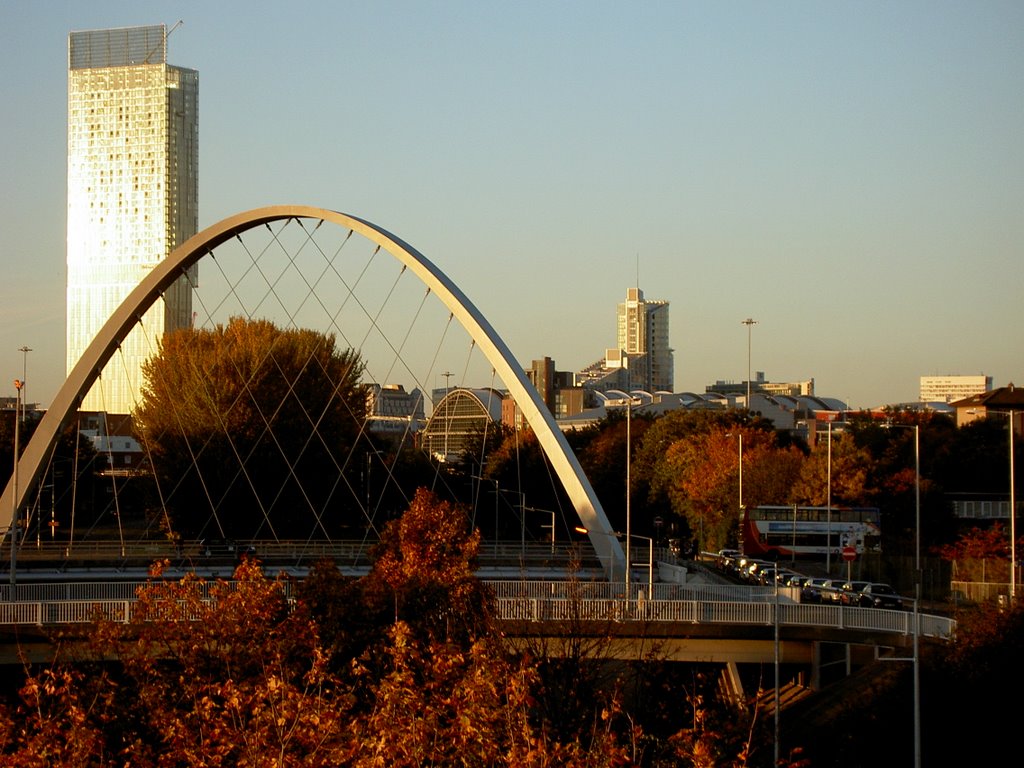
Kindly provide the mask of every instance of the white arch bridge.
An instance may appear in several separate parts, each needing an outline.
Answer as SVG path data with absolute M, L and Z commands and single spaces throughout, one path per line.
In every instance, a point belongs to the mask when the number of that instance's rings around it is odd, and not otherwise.
M 69 530 L 70 521 L 59 521 L 54 452 L 63 434 L 80 424 L 79 409 L 88 392 L 102 391 L 113 370 L 132 366 L 122 347 L 129 334 L 142 332 L 141 317 L 183 278 L 193 284 L 193 329 L 222 327 L 233 318 L 266 319 L 296 331 L 312 323 L 358 352 L 370 381 L 385 385 L 400 375 L 412 380 L 418 389 L 429 390 L 438 376 L 463 378 L 484 375 L 501 381 L 535 435 L 549 469 L 607 573 L 623 573 L 624 552 L 593 489 L 549 411 L 498 333 L 452 280 L 414 247 L 374 224 L 350 215 L 315 207 L 283 205 L 242 212 L 205 229 L 174 250 L 135 287 L 94 338 L 35 429 L 0 500 L 0 527 L 6 528 L 5 553 L 9 553 L 12 584 L 20 549 L 62 542 L 70 549 L 84 535 Z M 309 531 L 327 535 L 331 513 L 340 504 L 359 505 L 364 530 L 375 529 L 371 495 L 371 470 L 390 476 L 394 466 L 384 465 L 363 424 L 347 453 L 333 450 L 337 438 L 322 425 L 327 408 L 353 409 L 334 396 L 322 412 L 313 412 L 301 403 L 289 413 L 306 428 L 305 443 L 288 446 L 276 436 L 284 406 L 248 403 L 250 416 L 264 438 L 262 446 L 286 467 L 290 512 L 303 506 L 310 516 Z M 168 451 L 193 459 L 186 473 L 210 514 L 195 535 L 210 539 L 226 536 L 223 518 L 230 491 L 212 491 L 215 478 L 229 489 L 260 482 L 255 448 L 243 448 L 225 419 L 201 439 L 189 439 L 184 429 Z M 174 479 L 166 478 L 125 501 L 124 492 L 143 475 L 156 476 L 154 454 L 142 439 L 145 465 L 130 471 L 107 465 L 114 498 L 105 504 L 110 514 L 93 511 L 89 530 L 107 530 L 125 546 L 128 502 L 143 505 L 164 536 L 174 536 L 174 522 L 164 509 L 176 490 Z M 254 503 L 253 513 L 266 539 L 277 540 L 280 517 L 274 507 L 284 496 L 283 485 Z M 302 487 L 307 457 L 329 445 L 320 474 L 330 476 L 323 498 L 315 498 Z M 200 468 L 203 456 L 211 456 L 216 443 L 237 465 Z M 181 391 L 181 409 L 168 421 L 185 426 L 193 416 L 186 408 L 194 399 Z M 272 350 L 248 350 L 256 365 L 280 366 Z M 243 392 L 231 406 L 249 398 L 254 379 L 243 377 Z M 365 460 L 364 484 L 353 481 L 353 468 Z M 152 355 L 160 352 L 162 339 L 148 339 Z M 281 401 L 298 391 L 291 380 Z M 303 376 L 312 363 L 304 359 L 297 368 Z M 403 445 L 412 445 L 412 435 L 403 434 Z M 139 391 L 136 402 L 142 404 L 147 392 Z M 49 487 L 49 506 L 42 490 Z

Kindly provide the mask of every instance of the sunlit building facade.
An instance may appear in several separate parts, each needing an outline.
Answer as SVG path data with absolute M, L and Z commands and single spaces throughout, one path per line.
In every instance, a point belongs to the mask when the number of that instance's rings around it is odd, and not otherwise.
M 618 304 L 617 317 L 617 348 L 628 356 L 630 371 L 630 388 L 636 387 L 650 392 L 661 391 L 674 392 L 674 368 L 673 353 L 669 341 L 669 302 L 665 300 L 646 300 L 640 288 L 628 288 L 626 301 Z
M 949 403 L 978 394 L 984 393 L 993 389 L 993 377 L 982 374 L 975 375 L 962 375 L 924 376 L 920 377 L 919 401 Z
M 66 328 L 67 372 L 71 371 L 96 334 L 127 295 L 173 249 L 198 231 L 198 72 L 166 64 L 167 31 L 163 25 L 152 26 L 76 32 L 69 34 L 68 113 L 67 311 Z M 140 394 L 142 362 L 152 354 L 162 334 L 191 324 L 194 272 L 179 279 L 145 315 L 137 328 L 126 338 L 83 403 L 82 409 L 129 414 Z
M 459 462 L 466 451 L 472 448 L 479 449 L 480 442 L 502 422 L 504 394 L 492 388 L 475 389 L 461 388 L 452 388 L 437 405 L 420 436 L 420 444 L 423 450 L 438 460 L 444 462 Z

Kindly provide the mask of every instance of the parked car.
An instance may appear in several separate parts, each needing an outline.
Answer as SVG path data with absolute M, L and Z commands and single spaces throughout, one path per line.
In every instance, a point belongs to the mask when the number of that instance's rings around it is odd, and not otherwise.
M 890 585 L 881 583 L 869 583 L 862 588 L 858 596 L 858 604 L 862 607 L 868 607 L 901 610 L 903 606 L 903 599 Z
M 717 562 L 720 569 L 726 572 L 734 572 L 737 566 L 737 562 L 742 556 L 739 550 L 731 549 L 723 549 L 718 552 Z
M 774 575 L 774 581 L 781 586 L 786 586 L 792 578 L 799 575 L 797 572 L 787 568 L 778 568 Z
M 811 580 L 812 577 L 802 574 L 792 574 L 785 582 L 785 586 L 792 588 L 798 588 L 802 589 L 807 582 Z
M 859 593 L 871 582 L 863 581 L 847 581 L 839 588 L 837 601 L 844 605 L 859 605 Z
M 774 567 L 774 563 L 770 561 L 759 560 L 751 558 L 747 558 L 741 561 L 739 574 L 742 579 L 752 584 L 758 583 L 760 577 L 759 572 L 765 568 Z
M 821 578 L 810 578 L 805 581 L 801 587 L 800 601 L 807 603 L 823 603 L 822 590 L 830 590 L 832 587 L 832 580 Z

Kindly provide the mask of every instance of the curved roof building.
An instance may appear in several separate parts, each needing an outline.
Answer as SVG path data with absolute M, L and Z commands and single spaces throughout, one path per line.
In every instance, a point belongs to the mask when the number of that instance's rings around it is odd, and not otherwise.
M 455 388 L 448 392 L 437 405 L 421 434 L 421 447 L 431 455 L 442 461 L 458 461 L 466 450 L 490 429 L 495 429 L 495 424 L 501 422 L 504 395 L 496 389 L 488 388 L 477 389 Z

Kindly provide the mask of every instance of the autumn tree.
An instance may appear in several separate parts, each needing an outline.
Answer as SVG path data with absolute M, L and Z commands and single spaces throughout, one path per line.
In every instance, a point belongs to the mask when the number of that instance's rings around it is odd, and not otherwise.
M 158 353 L 143 365 L 145 382 L 134 420 L 141 444 L 152 456 L 156 483 L 152 503 L 168 506 L 176 532 L 186 536 L 235 537 L 327 535 L 339 521 L 363 522 L 353 518 L 354 501 L 342 476 L 350 452 L 361 434 L 367 401 L 359 381 L 364 367 L 356 351 L 337 349 L 333 335 L 310 330 L 278 328 L 269 321 L 235 318 L 212 329 L 183 329 L 160 339 Z
M 677 439 L 668 446 L 662 461 L 661 475 L 667 481 L 667 492 L 677 513 L 685 516 L 705 548 L 716 549 L 731 541 L 738 527 L 739 499 L 739 435 L 743 434 L 743 502 L 746 507 L 786 503 L 790 487 L 800 471 L 803 455 L 795 446 L 781 447 L 774 432 L 747 426 L 736 425 L 730 429 L 718 426 Z
M 393 606 L 395 619 L 408 622 L 425 638 L 467 642 L 484 632 L 489 625 L 491 610 L 485 590 L 475 573 L 480 541 L 479 531 L 470 529 L 465 509 L 452 503 L 444 501 L 426 489 L 420 488 L 403 517 L 387 525 L 373 554 L 374 562 L 368 578 L 367 592 L 389 607 Z
M 23 706 L 14 719 L 18 727 L 8 731 L 4 754 L 10 765 L 152 766 L 231 765 L 244 766 L 339 765 L 347 745 L 346 687 L 328 675 L 314 625 L 302 614 L 289 611 L 283 581 L 267 579 L 255 562 L 240 565 L 232 582 L 208 583 L 190 576 L 179 582 L 158 579 L 142 592 L 129 624 L 98 623 L 85 654 L 30 675 L 22 689 Z
M 535 659 L 505 644 L 480 604 L 486 597 L 472 575 L 478 537 L 466 527 L 464 511 L 422 490 L 408 512 L 409 520 L 389 526 L 371 574 L 355 581 L 361 588 L 342 592 L 353 611 L 378 619 L 380 632 L 340 662 L 331 664 L 321 609 L 306 585 L 296 593 L 287 578 L 268 578 L 254 560 L 241 563 L 231 581 L 165 580 L 157 566 L 128 623 L 98 622 L 84 651 L 41 669 L 28 669 L 19 707 L 0 706 L 0 766 L 95 768 L 174 768 L 201 765 L 247 768 L 424 766 L 429 765 L 594 768 L 631 765 L 750 765 L 752 730 L 746 717 L 732 708 L 721 716 L 699 702 L 680 716 L 675 737 L 649 737 L 625 705 L 616 683 L 577 703 L 582 714 L 572 733 L 559 732 L 542 716 L 536 698 L 546 693 Z
M 964 581 L 1003 581 L 1008 584 L 1010 577 L 1011 540 L 1008 531 L 1000 521 L 986 528 L 973 527 L 961 533 L 955 541 L 939 547 L 940 556 L 953 564 L 954 579 Z M 1024 551 L 1024 535 L 1016 541 L 1016 550 L 1018 554 Z
M 829 499 L 829 478 L 831 478 L 831 504 L 839 506 L 862 506 L 871 502 L 871 493 L 867 485 L 872 462 L 869 452 L 857 445 L 853 435 L 837 433 L 832 437 L 831 456 L 827 440 L 820 440 L 803 463 L 788 499 L 792 503 L 813 506 L 825 506 Z
M 633 413 L 627 426 L 627 415 L 613 412 L 594 429 L 579 435 L 570 436 L 581 465 L 614 528 L 621 530 L 625 528 L 627 433 L 629 433 L 631 452 L 631 512 L 635 530 L 648 530 L 652 535 L 651 520 L 660 511 L 649 505 L 645 478 L 637 471 L 639 451 L 648 429 L 659 421 L 640 413 Z
M 532 428 L 505 432 L 502 440 L 488 452 L 482 476 L 495 484 L 488 489 L 485 484 L 479 494 L 481 498 L 488 494 L 498 493 L 498 498 L 493 500 L 498 531 L 504 530 L 507 535 L 513 515 L 506 514 L 518 504 L 518 499 L 524 500 L 526 505 L 536 509 L 557 510 L 568 508 L 569 502 L 560 483 Z M 550 535 L 550 531 L 544 531 L 539 537 L 537 524 L 546 520 L 539 515 L 533 514 L 521 523 L 538 538 Z M 485 514 L 478 517 L 477 524 L 482 528 L 489 519 Z M 516 536 L 519 536 L 520 521 L 516 512 L 515 523 Z
M 417 639 L 454 643 L 464 648 L 489 631 L 492 613 L 489 596 L 475 573 L 480 540 L 479 532 L 470 528 L 464 507 L 442 500 L 428 489 L 420 489 L 401 518 L 386 524 L 380 541 L 371 552 L 372 568 L 367 576 L 357 580 L 343 577 L 333 562 L 319 563 L 300 587 L 300 601 L 321 628 L 322 636 L 334 659 L 342 665 L 383 642 L 385 634 L 396 621 L 404 622 Z

